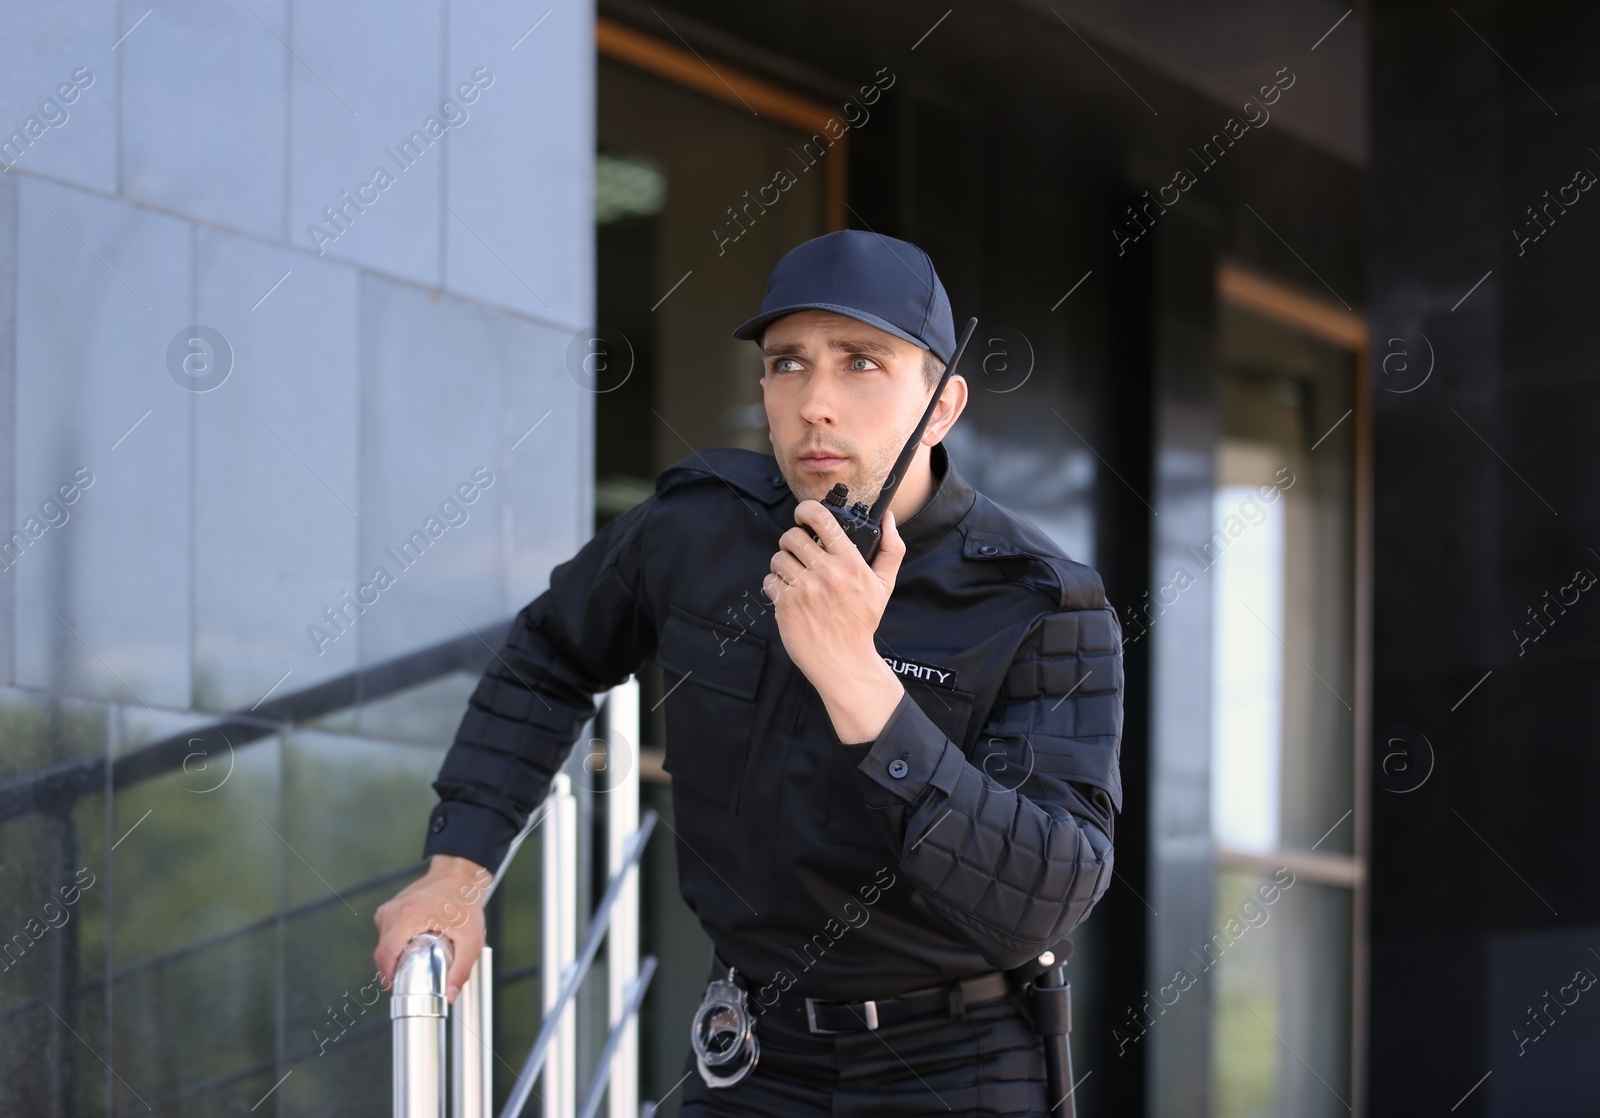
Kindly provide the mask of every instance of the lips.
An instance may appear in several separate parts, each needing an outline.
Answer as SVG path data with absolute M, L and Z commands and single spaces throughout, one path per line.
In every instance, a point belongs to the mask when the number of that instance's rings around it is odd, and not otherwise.
M 821 452 L 809 452 L 801 456 L 801 461 L 813 468 L 822 469 L 828 469 L 841 465 L 848 460 L 847 456 Z

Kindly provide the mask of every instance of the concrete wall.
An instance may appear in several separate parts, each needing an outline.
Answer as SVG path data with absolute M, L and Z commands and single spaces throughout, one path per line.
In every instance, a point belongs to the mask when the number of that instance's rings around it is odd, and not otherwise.
M 89 2 L 7 4 L 0 15 L 0 289 L 0 579 L 0 784 L 63 764 L 123 756 L 144 742 L 493 625 L 534 597 L 591 530 L 593 397 L 567 372 L 567 346 L 592 317 L 593 12 L 587 3 L 536 9 L 501 2 L 181 3 L 152 7 Z M 387 1028 L 327 1046 L 327 1011 L 371 977 L 371 911 L 396 886 L 352 887 L 416 863 L 432 792 L 427 788 L 476 677 L 459 671 L 431 685 L 332 714 L 314 729 L 283 724 L 258 742 L 108 795 L 101 789 L 0 820 L 0 935 L 27 937 L 0 977 L 0 1113 L 106 1113 L 193 1096 L 200 1113 L 254 1105 L 290 1069 L 301 1069 L 256 1113 L 387 1113 Z M 61 929 L 33 938 L 28 923 L 80 869 L 92 878 Z M 172 963 L 159 959 L 254 921 L 255 930 Z M 326 928 L 282 914 L 325 899 Z

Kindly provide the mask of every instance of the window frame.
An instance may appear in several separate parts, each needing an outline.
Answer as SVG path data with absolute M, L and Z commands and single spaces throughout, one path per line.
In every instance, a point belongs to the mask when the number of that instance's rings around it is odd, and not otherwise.
M 1373 518 L 1371 400 L 1368 324 L 1364 315 L 1224 257 L 1216 265 L 1215 286 L 1218 302 L 1225 302 L 1349 352 L 1354 360 L 1353 421 L 1353 629 L 1353 839 L 1351 855 L 1326 855 L 1287 851 L 1266 855 L 1217 851 L 1217 865 L 1249 865 L 1269 869 L 1286 864 L 1297 876 L 1319 883 L 1352 890 L 1351 961 L 1351 1082 L 1353 1114 L 1358 1118 L 1366 1113 L 1370 893 L 1369 874 L 1371 807 L 1372 598 L 1372 528 Z

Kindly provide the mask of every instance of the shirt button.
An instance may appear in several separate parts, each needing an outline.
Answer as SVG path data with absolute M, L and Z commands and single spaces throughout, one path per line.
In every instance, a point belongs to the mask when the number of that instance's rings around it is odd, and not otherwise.
M 986 544 L 979 547 L 979 552 L 986 555 L 995 553 L 995 548 L 991 545 Z
M 896 779 L 903 779 L 909 771 L 909 767 L 905 761 L 897 758 L 891 761 L 888 766 L 888 771 L 891 776 Z
M 435 818 L 431 826 L 431 830 L 436 834 L 441 832 L 447 826 L 447 818 L 441 815 Z

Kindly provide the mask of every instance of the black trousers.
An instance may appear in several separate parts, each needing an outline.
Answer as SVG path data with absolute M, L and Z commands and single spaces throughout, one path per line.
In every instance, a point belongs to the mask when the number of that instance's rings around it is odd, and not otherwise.
M 968 1007 L 962 1019 L 939 1018 L 907 1022 L 874 1030 L 832 1034 L 811 1034 L 798 1014 L 770 1010 L 755 1017 L 760 1050 L 756 1068 L 742 1082 L 730 1087 L 710 1088 L 701 1079 L 691 1047 L 684 1064 L 682 1118 L 734 1118 L 738 1116 L 827 1116 L 831 1118 L 899 1118 L 903 1116 L 1048 1116 L 1047 1090 L 1043 1040 L 1035 1031 L 1024 1006 L 1024 994 L 1019 990 L 1002 999 Z M 803 1001 L 791 991 L 782 995 L 782 1003 L 794 999 L 803 1014 Z

